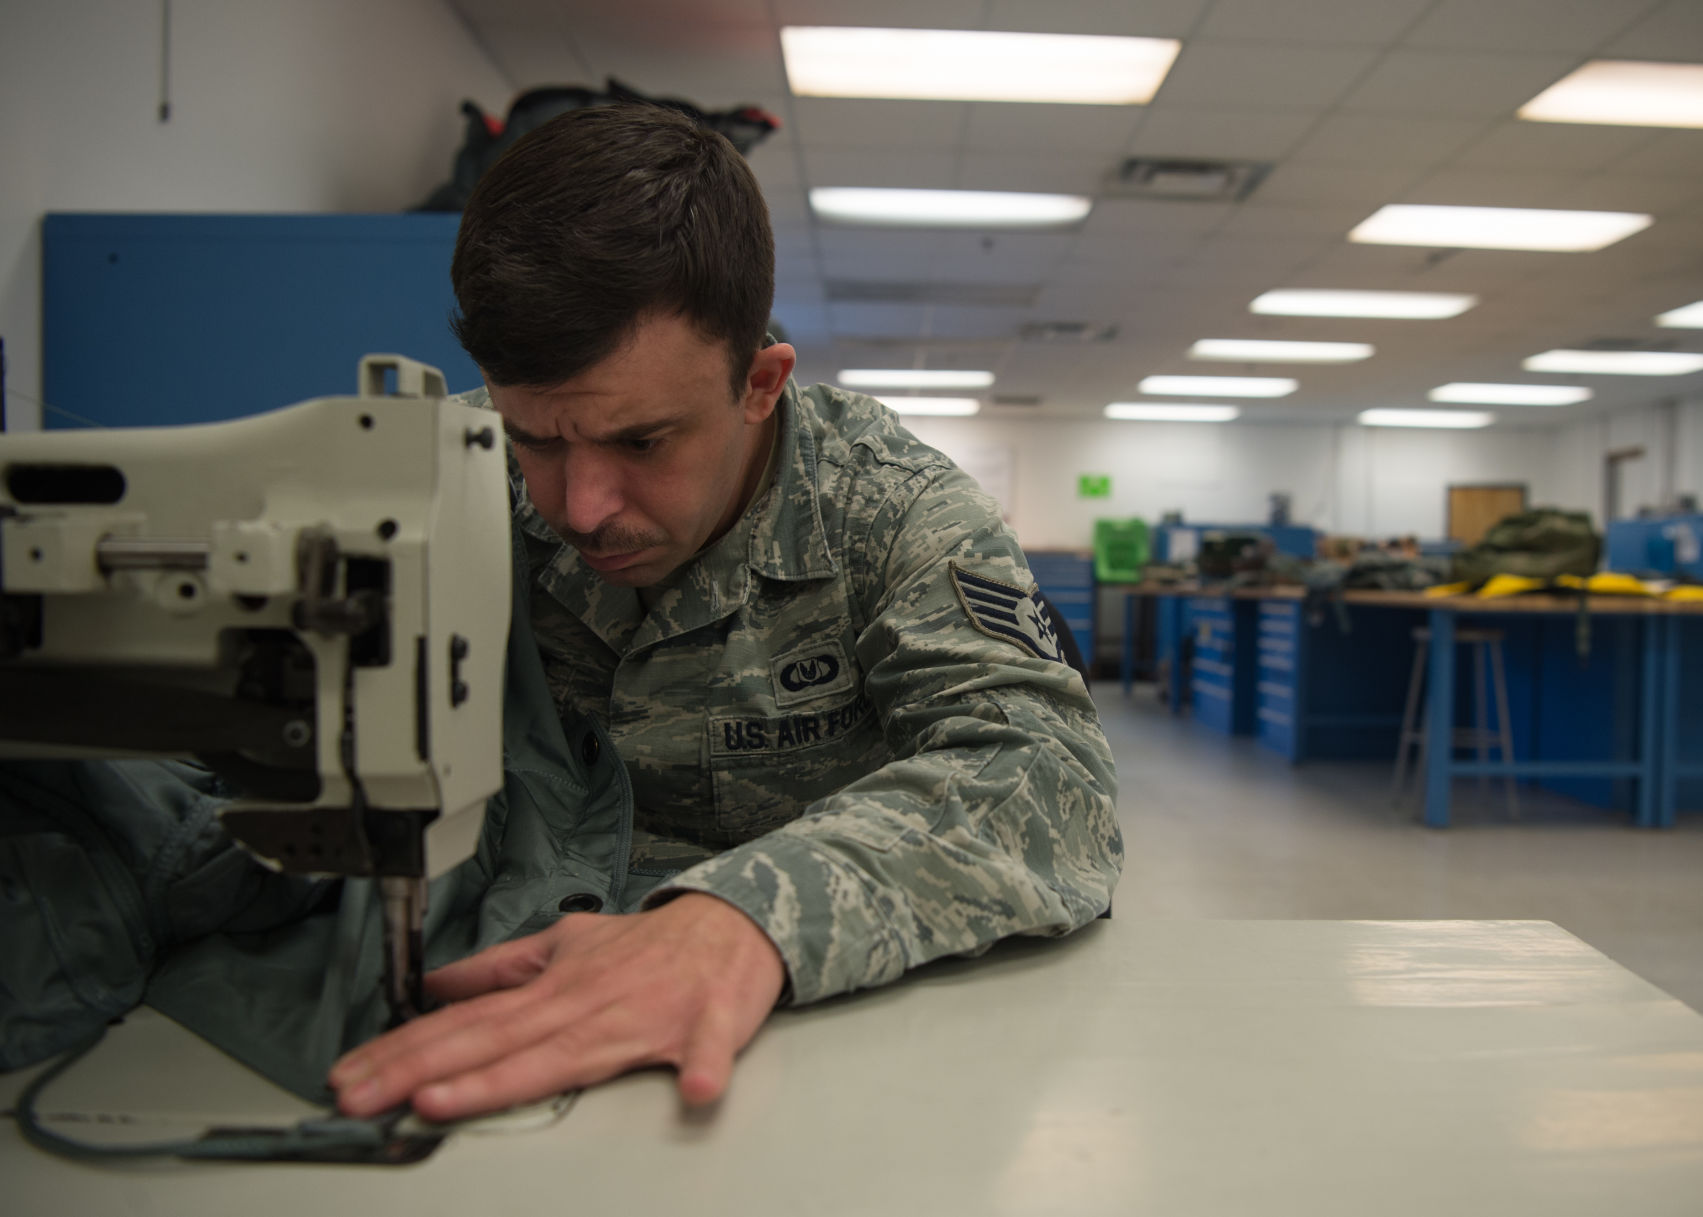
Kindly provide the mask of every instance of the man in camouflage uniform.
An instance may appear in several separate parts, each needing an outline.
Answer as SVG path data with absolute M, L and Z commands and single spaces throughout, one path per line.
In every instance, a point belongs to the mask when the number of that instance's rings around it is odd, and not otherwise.
M 456 325 L 511 439 L 518 528 L 532 575 L 530 619 L 561 716 L 593 721 L 624 761 L 632 795 L 629 891 L 648 891 L 635 915 L 584 912 L 433 974 L 428 987 L 457 1002 L 352 1052 L 330 1075 L 345 1111 L 365 1115 L 407 1098 L 434 1119 L 499 1107 L 658 1062 L 676 1065 L 687 1102 L 710 1101 L 724 1089 L 734 1058 L 778 1001 L 804 1002 L 887 981 L 932 958 L 980 951 L 1009 934 L 1063 935 L 1107 910 L 1122 855 L 1109 750 L 1081 679 L 1066 666 L 1017 542 L 974 482 L 868 397 L 792 384 L 793 348 L 764 339 L 774 260 L 765 207 L 750 170 L 726 142 L 663 110 L 626 108 L 576 111 L 535 132 L 486 176 L 464 214 L 452 272 L 461 309 Z

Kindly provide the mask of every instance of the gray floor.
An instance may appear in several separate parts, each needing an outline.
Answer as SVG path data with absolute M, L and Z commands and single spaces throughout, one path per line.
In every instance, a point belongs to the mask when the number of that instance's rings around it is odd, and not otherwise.
M 1118 917 L 1394 919 L 1427 918 L 1543 919 L 1553 921 L 1698 1010 L 1703 1010 L 1703 814 L 1683 815 L 1675 831 L 1634 830 L 1610 813 L 1523 788 L 1522 820 L 1511 823 L 1497 785 L 1482 795 L 1474 781 L 1456 785 L 1456 825 L 1445 831 L 1428 830 L 1416 821 L 1417 798 L 1398 811 L 1389 800 L 1389 765 L 1324 762 L 1296 767 L 1247 738 L 1231 739 L 1165 712 L 1145 685 L 1127 702 L 1114 681 L 1097 681 L 1094 690 L 1120 772 L 1120 815 L 1129 856 L 1114 904 Z

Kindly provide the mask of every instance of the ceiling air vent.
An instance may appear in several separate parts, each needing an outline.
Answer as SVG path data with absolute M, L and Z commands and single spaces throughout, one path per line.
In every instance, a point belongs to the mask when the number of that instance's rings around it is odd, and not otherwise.
M 1027 342 L 1052 343 L 1092 343 L 1111 342 L 1118 334 L 1117 326 L 1078 321 L 1046 321 L 1023 324 L 1018 331 L 1020 340 Z
M 1030 394 L 993 394 L 989 400 L 991 405 L 998 406 L 1029 408 L 1038 408 L 1041 404 L 1043 399 L 1038 395 Z
M 1113 197 L 1140 198 L 1180 201 L 1234 202 L 1244 199 L 1256 188 L 1273 166 L 1268 163 L 1157 157 L 1128 158 L 1115 170 L 1107 193 Z

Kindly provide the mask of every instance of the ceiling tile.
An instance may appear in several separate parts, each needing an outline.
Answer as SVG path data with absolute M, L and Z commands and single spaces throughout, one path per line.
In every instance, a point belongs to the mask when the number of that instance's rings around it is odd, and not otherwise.
M 954 177 L 950 185 L 962 189 L 1059 192 L 1096 195 L 1104 184 L 1114 160 L 1095 156 L 1029 153 L 965 152 L 956 157 Z
M 764 196 L 770 213 L 771 223 L 777 226 L 804 227 L 812 221 L 803 189 L 793 188 L 775 188 L 764 191 Z
M 747 158 L 760 186 L 766 191 L 771 190 L 796 189 L 801 183 L 797 151 L 791 146 L 770 147 L 765 145 L 759 145 L 750 152 Z
M 1408 34 L 1405 41 L 1411 46 L 1488 50 L 1588 52 L 1627 26 L 1628 22 L 1650 8 L 1653 0 L 1439 0 Z
M 1451 163 L 1451 167 L 1513 171 L 1593 170 L 1614 162 L 1650 143 L 1657 133 L 1647 128 L 1534 122 L 1508 118 L 1464 150 Z
M 1343 109 L 1380 111 L 1413 116 L 1436 114 L 1503 116 L 1510 113 L 1578 65 L 1576 57 L 1557 55 L 1523 55 L 1400 49 L 1385 56 L 1342 101 Z
M 1373 205 L 1391 200 L 1413 184 L 1419 175 L 1411 168 L 1351 168 L 1321 165 L 1306 165 L 1290 162 L 1278 165 L 1255 192 L 1263 205 L 1340 204 L 1362 203 Z
M 914 279 L 925 277 L 932 263 L 938 237 L 936 233 L 914 230 L 851 228 L 824 225 L 817 229 L 816 243 L 824 278 L 871 279 Z
M 1142 115 L 1142 108 L 1132 106 L 1064 105 L 970 102 L 970 118 L 964 142 L 972 149 L 1009 152 L 1042 151 L 1102 152 L 1110 165 L 1132 136 Z
M 978 28 L 982 26 L 983 0 L 860 0 L 850 5 L 845 0 L 773 0 L 774 19 L 781 25 L 815 25 L 942 29 Z
M 1319 108 L 1334 104 L 1377 59 L 1370 48 L 1193 41 L 1188 42 L 1155 99 L 1155 105 L 1220 110 L 1255 108 Z
M 1221 203 L 1105 198 L 1097 202 L 1081 229 L 1083 235 L 1096 236 L 1151 233 L 1156 234 L 1204 233 L 1222 224 L 1233 212 L 1235 204 Z
M 1033 0 L 987 0 L 985 29 L 1180 38 L 1191 32 L 1210 0 L 1143 0 L 1138 5 L 1125 0 L 1049 0 L 1041 5 Z
M 1315 259 L 1325 250 L 1334 246 L 1334 240 L 1308 239 L 1282 237 L 1258 238 L 1219 238 L 1196 247 L 1182 268 L 1185 275 L 1199 274 L 1226 285 L 1242 283 L 1251 279 L 1265 281 L 1286 275 Z
M 1322 111 L 1289 110 L 1209 111 L 1155 107 L 1149 108 L 1128 148 L 1129 154 L 1249 160 L 1276 160 L 1289 151 L 1313 125 Z
M 1366 114 L 1333 114 L 1323 120 L 1290 155 L 1289 160 L 1296 164 L 1316 163 L 1364 168 L 1400 167 L 1425 168 L 1445 160 L 1485 130 L 1483 119 L 1428 117 L 1388 117 Z
M 1667 130 L 1655 132 L 1649 141 L 1610 166 L 1613 172 L 1636 176 L 1695 178 L 1703 177 L 1703 130 Z
M 1342 238 L 1367 215 L 1367 206 L 1362 203 L 1323 204 L 1311 206 L 1299 206 L 1276 204 L 1257 195 L 1241 206 L 1219 231 L 1222 236 L 1235 238 L 1275 236 L 1309 237 L 1334 236 Z
M 946 189 L 956 185 L 955 156 L 947 151 L 884 151 L 813 146 L 806 149 L 804 156 L 806 184 L 811 187 L 845 186 Z
M 644 41 L 574 30 L 570 36 L 596 85 L 611 76 L 632 87 L 653 95 L 681 98 L 709 111 L 753 102 L 755 96 L 783 94 L 788 90 L 773 32 L 764 27 L 740 26 L 676 31 L 677 37 L 650 36 Z
M 816 98 L 796 98 L 791 105 L 797 137 L 806 146 L 880 149 L 887 150 L 929 148 L 946 150 L 958 147 L 967 119 L 969 103 L 928 101 Z
M 1546 260 L 1585 256 L 1517 251 L 1443 250 L 1357 244 L 1345 241 L 1328 250 L 1283 285 L 1299 287 L 1311 286 L 1350 289 L 1462 292 L 1483 295 L 1502 285 L 1519 282 L 1544 272 Z
M 1574 183 L 1558 193 L 1553 202 L 1554 206 L 1590 210 L 1631 211 L 1652 214 L 1660 222 L 1687 213 L 1694 213 L 1703 199 L 1703 176 L 1633 177 L 1614 171 L 1598 174 Z
M 1218 0 L 1198 33 L 1209 38 L 1380 44 L 1396 39 L 1433 0 L 1309 0 L 1304 4 L 1281 4 L 1266 0 Z
M 1471 169 L 1444 169 L 1432 173 L 1413 184 L 1394 201 L 1410 203 L 1515 208 L 1537 208 L 1554 207 L 1557 194 L 1573 185 L 1583 175 L 1572 173 L 1508 173 Z
M 1606 58 L 1627 58 L 1669 61 L 1703 61 L 1703 7 L 1694 0 L 1667 0 L 1666 4 L 1658 4 L 1649 14 L 1598 50 L 1599 55 Z
M 1165 234 L 1163 241 L 1144 235 L 1127 234 L 1118 236 L 1082 236 L 1050 273 L 1049 283 L 1103 284 L 1108 282 L 1153 281 L 1165 279 L 1185 262 L 1196 242 L 1192 237 L 1179 241 L 1171 234 Z

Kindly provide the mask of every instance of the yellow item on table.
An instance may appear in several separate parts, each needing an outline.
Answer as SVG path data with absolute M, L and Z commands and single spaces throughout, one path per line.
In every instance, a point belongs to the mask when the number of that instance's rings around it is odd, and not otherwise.
M 1449 584 L 1437 585 L 1424 589 L 1423 594 L 1428 597 L 1437 598 L 1468 594 L 1471 589 L 1471 582 L 1458 582 Z
M 1513 596 L 1541 590 L 1547 585 L 1544 580 L 1514 575 L 1501 574 L 1491 577 L 1475 594 L 1480 598 L 1497 598 Z
M 1555 583 L 1560 586 L 1575 590 L 1583 589 L 1592 594 L 1613 595 L 1650 596 L 1654 594 L 1651 588 L 1642 581 L 1631 575 L 1611 572 L 1601 572 L 1584 579 L 1575 575 L 1561 575 L 1556 578 Z
M 1684 585 L 1670 589 L 1662 598 L 1669 601 L 1703 603 L 1703 586 Z

